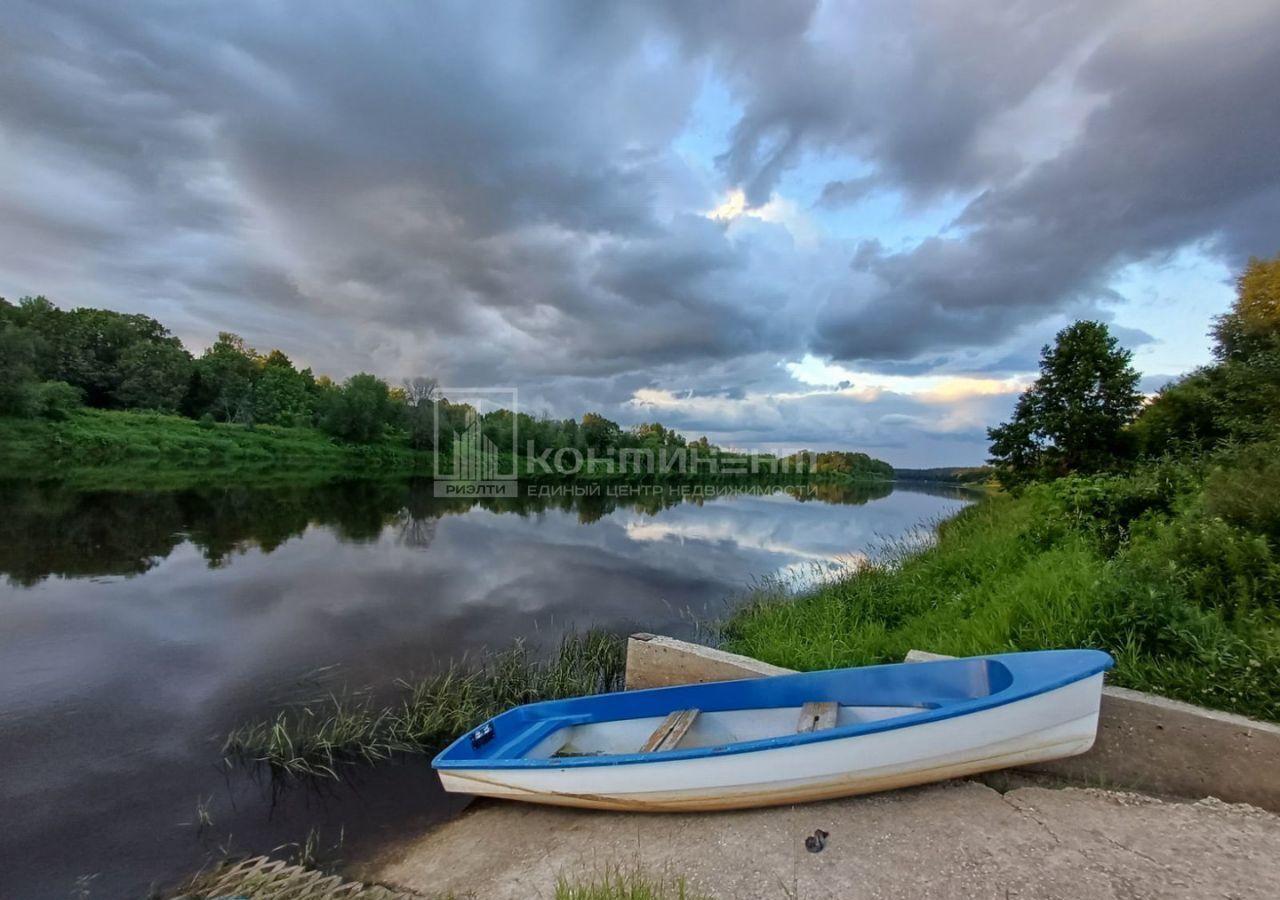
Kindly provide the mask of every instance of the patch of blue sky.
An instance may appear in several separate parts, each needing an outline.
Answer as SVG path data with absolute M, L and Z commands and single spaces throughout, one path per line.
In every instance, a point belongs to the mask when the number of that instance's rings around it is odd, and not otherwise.
M 742 107 L 734 99 L 728 87 L 708 65 L 704 74 L 701 86 L 693 104 L 685 127 L 672 143 L 672 150 L 684 159 L 688 164 L 708 177 L 721 178 L 716 171 L 715 158 L 727 149 L 732 131 L 742 114 Z M 728 189 L 730 185 L 721 185 L 721 189 Z
M 1156 339 L 1134 349 L 1134 365 L 1145 374 L 1178 375 L 1211 361 L 1209 330 L 1214 317 L 1227 311 L 1234 298 L 1233 273 L 1227 264 L 1205 253 L 1202 247 L 1194 245 L 1183 248 L 1168 258 L 1131 264 L 1123 268 L 1109 284 L 1124 299 L 1111 307 L 1116 325 L 1143 330 Z
M 902 193 L 891 187 L 878 187 L 856 202 L 836 209 L 818 204 L 827 183 L 871 175 L 875 171 L 868 162 L 852 154 L 840 152 L 805 152 L 796 163 L 783 172 L 774 196 L 797 207 L 813 225 L 818 236 L 839 241 L 879 240 L 889 251 L 900 252 L 909 249 L 928 237 L 948 233 L 948 229 L 971 198 L 953 197 L 921 208 L 907 203 Z M 672 143 L 672 150 L 714 187 L 721 199 L 738 186 L 725 182 L 715 159 L 729 148 L 732 132 L 743 112 L 727 84 L 708 66 L 685 127 Z

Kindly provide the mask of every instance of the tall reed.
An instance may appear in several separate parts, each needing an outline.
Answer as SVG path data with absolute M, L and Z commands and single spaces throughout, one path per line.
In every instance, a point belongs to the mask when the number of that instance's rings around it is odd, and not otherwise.
M 274 717 L 240 726 L 227 737 L 222 751 L 227 760 L 248 766 L 265 765 L 273 776 L 338 778 L 344 764 L 374 763 L 398 753 L 433 753 L 459 735 L 505 709 L 525 703 L 621 689 L 625 665 L 625 638 L 598 630 L 591 630 L 566 636 L 553 657 L 543 660 L 519 642 L 507 651 L 487 656 L 474 665 L 455 664 L 443 673 L 417 680 L 397 682 L 401 696 L 386 706 L 367 698 L 330 695 L 320 702 L 280 710 Z

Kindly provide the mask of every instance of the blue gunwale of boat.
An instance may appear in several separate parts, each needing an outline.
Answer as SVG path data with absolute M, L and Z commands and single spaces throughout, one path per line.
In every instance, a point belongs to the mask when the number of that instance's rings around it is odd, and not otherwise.
M 520 729 L 481 753 L 519 749 L 519 753 L 505 757 L 478 755 L 470 745 L 471 731 L 444 749 L 431 763 L 435 769 L 554 769 L 658 763 L 771 750 L 911 727 L 958 717 L 1024 700 L 1093 676 L 1111 668 L 1115 661 L 1106 652 L 1080 649 L 1024 652 L 916 663 L 900 663 L 594 695 L 530 704 L 509 710 L 487 721 L 501 736 L 509 723 Z M 663 715 L 674 709 L 697 708 L 706 713 L 748 708 L 757 694 L 787 692 L 801 697 L 805 684 L 832 685 L 848 680 L 860 681 L 859 690 L 866 692 L 863 701 L 841 705 L 926 706 L 920 712 L 874 721 L 853 723 L 817 732 L 786 735 L 714 746 L 650 753 L 635 753 L 580 757 L 522 758 L 532 748 L 524 736 L 536 731 L 539 740 L 562 727 Z M 987 662 L 1000 667 L 983 669 L 988 675 L 1005 671 L 1009 682 L 982 695 L 964 699 L 918 696 L 910 703 L 877 699 L 877 684 L 891 683 L 895 673 L 908 682 L 933 680 L 941 687 L 971 675 Z M 762 703 L 758 708 L 801 705 L 800 703 Z M 805 696 L 805 700 L 833 699 L 825 696 Z

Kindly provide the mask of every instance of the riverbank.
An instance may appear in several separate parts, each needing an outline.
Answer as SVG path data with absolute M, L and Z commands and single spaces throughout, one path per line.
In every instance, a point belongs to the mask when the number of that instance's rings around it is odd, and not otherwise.
M 152 413 L 80 409 L 61 420 L 0 418 L 0 468 L 9 476 L 58 477 L 127 485 L 151 478 L 164 485 L 181 484 L 208 477 L 211 471 L 218 477 L 293 473 L 294 477 L 322 477 L 343 472 L 384 473 L 431 472 L 433 453 L 412 450 L 405 442 L 385 441 L 373 444 L 341 444 L 315 429 L 263 425 L 252 428 L 232 424 L 197 421 L 177 416 Z
M 400 753 L 431 754 L 443 748 L 460 734 L 503 711 L 526 703 L 621 690 L 625 671 L 625 638 L 599 630 L 566 636 L 551 660 L 538 659 L 522 645 L 489 657 L 469 669 L 459 664 L 443 673 L 415 681 L 400 681 L 402 696 L 390 705 L 378 704 L 366 696 L 329 698 L 329 702 L 282 710 L 273 718 L 247 724 L 229 734 L 222 749 L 225 757 L 250 766 L 264 765 L 273 777 L 339 777 L 340 767 L 351 763 L 377 763 Z
M 788 669 L 814 670 L 900 661 L 910 649 L 923 647 L 952 656 L 1070 647 L 1104 648 L 1116 658 L 1112 684 L 1264 720 L 1280 722 L 1280 614 L 1276 602 L 1280 571 L 1271 555 L 1268 480 L 1271 454 L 1265 445 L 1206 461 L 1152 464 L 1125 475 L 1071 478 L 1031 487 L 1019 496 L 993 492 L 938 526 L 937 541 L 922 548 L 918 536 L 881 549 L 881 554 L 798 596 L 768 584 L 719 626 L 724 648 Z M 308 768 L 309 747 L 340 748 L 339 761 L 381 756 L 392 748 L 428 752 L 486 717 L 464 682 L 446 680 L 447 689 L 428 695 L 453 727 L 436 730 L 429 741 L 387 738 L 386 725 L 404 714 L 394 706 L 360 713 L 377 727 L 338 728 L 351 717 L 339 707 L 326 711 L 318 739 L 316 718 L 287 718 L 246 728 L 229 745 L 241 759 L 260 759 L 277 772 Z M 564 693 L 496 693 L 511 705 Z M 616 661 L 616 655 L 602 650 L 610 639 L 597 634 L 591 656 Z M 579 693 L 591 674 L 583 670 L 563 686 Z M 483 710 L 503 708 L 497 699 Z
M 248 426 L 158 413 L 80 408 L 59 419 L 0 417 L 0 471 L 7 477 L 60 480 L 85 488 L 171 489 L 213 483 L 307 483 L 339 478 L 433 477 L 436 472 L 452 472 L 449 454 L 413 448 L 406 433 L 389 430 L 382 438 L 364 443 L 340 441 L 316 428 L 267 425 Z M 607 457 L 583 460 L 579 451 L 569 448 L 565 457 L 545 453 L 538 459 L 499 452 L 499 471 L 516 472 L 520 481 L 536 483 L 739 483 L 754 482 L 790 483 L 892 485 L 891 478 L 831 471 L 771 473 L 778 460 L 723 451 L 679 461 L 680 466 L 661 471 L 652 459 L 620 453 Z
M 1280 495 L 1272 447 L 1264 445 L 1202 461 L 1153 463 L 1126 475 L 1069 478 L 1031 487 L 1019 496 L 993 494 L 940 525 L 936 542 L 922 551 L 907 544 L 889 548 L 881 562 L 864 566 L 799 597 L 764 594 L 728 619 L 722 632 L 726 649 L 788 668 L 811 670 L 895 661 L 915 646 L 954 656 L 1063 647 L 1093 647 L 1109 651 L 1117 660 L 1111 683 L 1261 719 L 1280 721 L 1280 572 L 1274 552 Z

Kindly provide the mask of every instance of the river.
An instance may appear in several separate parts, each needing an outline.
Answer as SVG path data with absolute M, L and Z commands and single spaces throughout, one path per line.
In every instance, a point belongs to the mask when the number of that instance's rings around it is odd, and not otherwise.
M 550 648 L 568 628 L 597 626 L 691 636 L 695 621 L 717 619 L 761 579 L 801 586 L 961 507 L 966 496 L 953 490 L 861 485 L 705 497 L 689 486 L 633 496 L 548 496 L 477 502 L 435 499 L 429 483 L 340 482 L 306 487 L 223 487 L 164 492 L 80 491 L 59 484 L 0 483 L 0 898 L 139 897 L 225 853 L 291 852 L 314 828 L 320 848 L 333 858 L 354 858 L 383 839 L 452 814 L 460 804 L 442 795 L 425 760 L 413 758 L 358 772 L 350 784 L 276 794 L 268 783 L 220 765 L 220 743 L 229 729 L 288 703 L 334 691 L 389 685 L 396 677 L 428 673 L 448 660 L 523 638 L 537 648 Z

